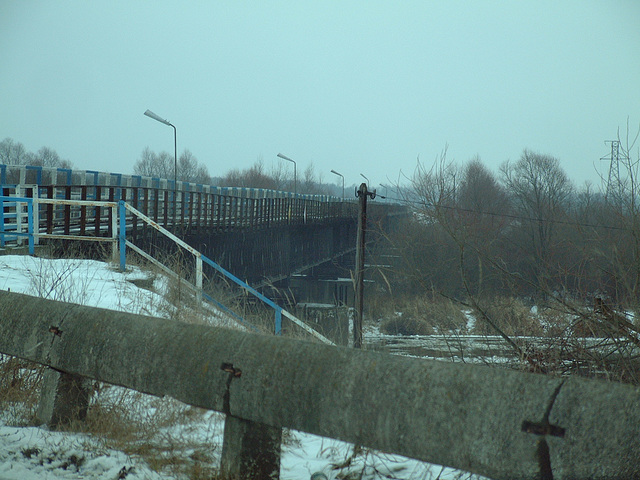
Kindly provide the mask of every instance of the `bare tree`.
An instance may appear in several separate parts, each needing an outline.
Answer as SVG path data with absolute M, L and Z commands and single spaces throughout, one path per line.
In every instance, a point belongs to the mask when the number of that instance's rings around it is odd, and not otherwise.
M 43 147 L 38 150 L 32 162 L 33 165 L 47 167 L 72 168 L 72 164 L 67 160 L 61 159 L 57 152 L 53 149 L 49 147 Z
M 0 163 L 7 165 L 26 165 L 31 163 L 34 156 L 27 151 L 22 143 L 16 142 L 7 136 L 0 144 Z
M 212 184 L 212 180 L 207 168 L 205 165 L 200 164 L 197 168 L 194 182 L 204 184 Z
M 262 157 L 259 157 L 255 163 L 250 167 L 244 170 L 234 169 L 228 171 L 224 177 L 220 179 L 220 185 L 253 188 L 261 188 L 277 190 L 286 190 L 293 191 L 294 183 L 293 175 L 288 175 L 280 162 L 268 172 L 265 166 Z M 313 163 L 304 170 L 302 180 L 298 182 L 298 193 L 317 194 L 322 194 L 329 193 L 332 188 L 321 183 L 321 175 L 317 175 Z
M 451 161 L 447 160 L 447 148 L 445 148 L 436 159 L 431 167 L 427 167 L 418 159 L 417 165 L 411 180 L 411 190 L 410 195 L 415 197 L 421 203 L 423 214 L 445 221 L 455 203 L 456 197 L 456 182 L 460 175 L 459 168 Z
M 72 162 L 61 158 L 55 150 L 49 147 L 41 147 L 36 154 L 27 151 L 22 143 L 16 142 L 7 136 L 0 144 L 0 163 L 8 165 L 27 165 L 49 167 L 72 168 Z
M 274 190 L 284 190 L 290 184 L 294 181 L 288 175 L 286 170 L 282 162 L 276 162 L 272 168 L 269 174 L 274 182 Z
M 520 159 L 515 163 L 506 162 L 501 167 L 503 182 L 513 198 L 516 211 L 522 218 L 522 224 L 527 230 L 527 240 L 522 246 L 524 255 L 529 254 L 530 262 L 537 285 L 547 285 L 548 275 L 547 264 L 552 243 L 557 227 L 557 223 L 565 213 L 565 202 L 573 191 L 573 187 L 568 177 L 559 164 L 559 160 L 549 155 L 538 154 L 525 149 Z
M 156 158 L 155 160 L 156 154 L 150 150 L 149 147 L 145 147 L 140 157 L 136 162 L 133 169 L 134 173 L 138 175 L 147 176 L 151 177 L 156 176 L 157 168 L 155 164 Z
M 521 360 L 520 367 L 535 371 L 560 374 L 605 375 L 609 378 L 637 384 L 640 380 L 640 363 L 637 358 L 640 330 L 625 312 L 640 310 L 640 154 L 632 153 L 640 136 L 640 127 L 638 133 L 621 140 L 618 182 L 597 193 L 588 185 L 577 193 L 556 158 L 525 150 L 518 162 L 501 165 L 501 182 L 475 158 L 461 169 L 446 159 L 445 151 L 429 168 L 419 163 L 411 182 L 411 193 L 406 195 L 409 204 L 416 206 L 414 221 L 405 225 L 394 240 L 399 254 L 404 258 L 406 279 L 403 284 L 400 274 L 388 275 L 389 289 L 419 295 L 421 290 L 440 294 L 473 309 L 482 331 L 498 332 L 511 346 Z M 525 331 L 548 336 L 546 347 L 515 336 Z M 588 345 L 585 336 L 596 336 L 602 339 L 597 349 Z M 531 299 L 538 308 L 535 314 L 530 311 Z
M 263 160 L 260 157 L 252 166 L 244 170 L 236 169 L 231 170 L 220 180 L 220 185 L 251 188 L 255 188 L 276 189 L 278 185 L 274 179 L 268 174 L 266 172 Z
M 196 183 L 207 184 L 211 182 L 211 178 L 206 167 L 199 163 L 197 159 L 189 150 L 185 149 L 178 159 L 178 180 Z
M 135 174 L 139 175 L 170 179 L 174 179 L 175 161 L 174 155 L 164 151 L 157 154 L 146 147 L 135 164 L 133 170 Z M 190 151 L 185 149 L 180 156 L 178 160 L 178 167 L 177 176 L 178 180 L 197 183 L 209 183 L 211 179 L 205 166 L 200 164 L 195 157 Z
M 419 256 L 428 258 L 429 263 L 440 265 L 438 277 L 430 284 L 422 283 L 423 288 L 429 288 L 451 299 L 457 298 L 476 311 L 480 319 L 509 343 L 519 357 L 524 357 L 525 353 L 510 337 L 503 326 L 488 311 L 488 300 L 480 295 L 483 282 L 483 256 L 489 255 L 487 246 L 494 242 L 502 229 L 490 228 L 498 223 L 489 208 L 504 208 L 507 202 L 506 195 L 494 177 L 482 164 L 477 157 L 463 169 L 456 167 L 454 163 L 447 160 L 445 149 L 430 168 L 425 168 L 419 161 L 412 180 L 412 189 L 422 206 L 419 211 L 418 221 L 425 236 L 420 242 L 433 237 L 428 243 L 429 251 L 422 251 L 422 255 L 412 255 L 412 263 Z M 413 238 L 409 242 L 414 245 L 417 239 Z M 495 259 L 491 258 L 489 264 L 495 264 Z M 424 262 L 419 262 L 420 267 L 424 268 Z M 434 270 L 430 264 L 426 270 Z
M 510 210 L 508 195 L 493 173 L 492 174 L 477 156 L 463 168 L 459 185 L 457 189 L 457 198 L 455 214 L 457 221 L 456 230 L 457 234 L 456 241 L 466 250 L 465 276 L 471 280 L 474 286 L 473 290 L 478 294 L 483 293 L 483 288 L 487 280 L 493 281 L 494 288 L 499 282 L 495 277 L 496 272 L 492 265 L 501 256 L 504 245 L 503 239 L 510 224 L 508 215 Z
M 310 163 L 304 170 L 301 185 L 299 185 L 300 189 L 300 193 L 313 194 L 318 194 L 323 193 L 327 190 L 322 186 L 322 174 L 316 172 L 314 164 Z
M 179 156 L 177 165 L 178 167 L 178 180 L 182 181 L 193 182 L 196 177 L 198 166 L 198 162 L 194 155 L 190 151 L 185 149 L 181 155 Z

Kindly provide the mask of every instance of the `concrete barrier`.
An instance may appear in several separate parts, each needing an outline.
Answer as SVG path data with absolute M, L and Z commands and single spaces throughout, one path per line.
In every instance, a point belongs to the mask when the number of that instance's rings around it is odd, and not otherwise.
M 154 395 L 168 395 L 189 404 L 226 413 L 234 418 L 276 428 L 285 427 L 346 441 L 499 479 L 521 479 L 638 478 L 640 474 L 640 388 L 579 378 L 561 379 L 495 368 L 421 360 L 215 328 L 55 302 L 0 291 L 0 351 L 50 366 L 57 370 L 139 390 Z M 272 428 L 262 435 L 277 440 Z M 245 430 L 239 434 L 256 439 Z

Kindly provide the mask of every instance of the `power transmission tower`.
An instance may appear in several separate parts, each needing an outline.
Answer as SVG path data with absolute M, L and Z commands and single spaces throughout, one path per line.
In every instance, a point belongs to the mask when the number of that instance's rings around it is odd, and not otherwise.
M 622 181 L 620 177 L 619 163 L 620 157 L 620 140 L 612 140 L 610 141 L 605 141 L 605 144 L 610 144 L 611 146 L 610 155 L 601 158 L 601 160 L 606 160 L 610 161 L 610 165 L 609 170 L 606 189 L 605 198 L 609 198 L 611 195 L 618 196 L 621 192 L 623 188 Z

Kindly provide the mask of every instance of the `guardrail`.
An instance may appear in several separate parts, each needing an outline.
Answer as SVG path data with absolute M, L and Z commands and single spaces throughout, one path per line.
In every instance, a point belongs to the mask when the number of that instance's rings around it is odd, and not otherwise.
M 222 460 L 222 472 L 232 478 L 276 478 L 279 471 L 280 428 L 290 428 L 499 479 L 587 479 L 638 478 L 640 474 L 640 388 L 581 378 L 557 378 L 497 368 L 431 361 L 217 328 L 57 302 L 0 291 L 0 352 L 50 366 L 38 416 L 52 427 L 66 423 L 86 411 L 89 395 L 69 395 L 69 385 L 83 386 L 82 377 L 115 384 L 157 396 L 168 395 L 188 404 L 225 413 L 226 419 Z
M 175 228 L 178 224 L 187 228 L 210 228 L 222 231 L 240 228 L 255 228 L 285 224 L 322 222 L 327 219 L 356 214 L 357 204 L 329 195 L 312 195 L 265 189 L 237 187 L 223 187 L 180 181 L 175 184 L 173 180 L 136 175 L 34 166 L 6 165 L 0 164 L 0 195 L 6 195 L 5 191 L 28 185 L 36 192 L 29 196 L 53 199 L 106 201 L 111 202 L 125 201 L 166 228 Z M 96 237 L 104 225 L 100 209 L 88 213 L 86 209 L 69 215 L 69 209 L 62 210 L 49 208 L 41 220 L 46 223 L 48 232 L 60 228 L 92 231 Z
M 35 246 L 39 244 L 41 239 L 60 239 L 112 243 L 113 260 L 116 260 L 118 255 L 118 240 L 117 235 L 118 229 L 117 202 L 85 201 L 59 199 L 35 198 L 6 196 L 0 196 L 0 246 L 4 247 L 9 242 L 13 240 L 19 245 L 24 238 L 28 240 L 30 254 L 34 254 Z M 76 207 L 82 210 L 89 208 L 110 210 L 109 221 L 111 236 L 99 236 L 87 235 L 85 231 L 68 228 L 54 230 L 47 227 L 42 229 L 36 220 L 40 218 L 41 205 L 46 205 L 60 207 L 67 211 L 66 215 L 70 215 L 70 207 Z M 68 221 L 65 225 L 71 225 Z M 23 206 L 27 207 L 26 212 Z

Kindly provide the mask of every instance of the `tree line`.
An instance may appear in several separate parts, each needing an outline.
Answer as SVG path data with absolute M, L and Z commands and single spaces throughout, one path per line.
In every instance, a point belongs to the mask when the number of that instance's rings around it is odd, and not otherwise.
M 177 179 L 183 181 L 229 187 L 256 188 L 269 189 L 283 191 L 296 191 L 303 194 L 318 194 L 339 195 L 337 186 L 323 183 L 323 176 L 316 169 L 312 162 L 301 173 L 300 178 L 295 178 L 293 172 L 288 170 L 280 163 L 270 169 L 265 166 L 264 160 L 260 157 L 249 167 L 242 169 L 233 167 L 220 177 L 212 177 L 204 164 L 200 163 L 189 150 L 184 150 L 177 160 Z M 173 155 L 166 152 L 155 153 L 147 147 L 143 151 L 140 157 L 134 165 L 134 173 L 140 175 L 173 179 L 175 160 Z
M 261 157 L 251 166 L 244 169 L 232 168 L 221 176 L 213 177 L 204 163 L 200 162 L 190 150 L 185 149 L 176 160 L 173 154 L 165 151 L 155 152 L 147 146 L 133 165 L 133 174 L 160 178 L 173 179 L 175 174 L 178 181 L 232 187 L 260 188 L 289 191 L 296 189 L 299 193 L 341 195 L 336 185 L 324 183 L 322 174 L 318 172 L 312 162 L 303 170 L 299 178 L 294 178 L 294 175 L 280 164 L 270 169 L 265 168 L 264 162 Z M 8 137 L 0 142 L 0 164 L 11 165 L 26 165 L 48 167 L 73 168 L 73 163 L 60 157 L 54 149 L 44 146 L 34 153 L 27 150 L 23 144 Z
M 211 184 L 211 177 L 206 166 L 200 163 L 194 155 L 186 148 L 177 159 L 171 154 L 165 151 L 158 153 L 153 152 L 149 147 L 146 147 L 139 158 L 134 165 L 133 170 L 134 174 L 145 176 L 172 179 L 176 177 L 178 181 L 206 184 Z
M 407 188 L 401 189 L 404 201 L 412 207 L 415 216 L 392 239 L 404 261 L 404 268 L 395 279 L 404 292 L 436 291 L 445 296 L 458 299 L 489 299 L 498 295 L 508 295 L 530 299 L 537 304 L 548 304 L 553 301 L 568 303 L 574 300 L 593 302 L 596 298 L 640 311 L 640 170 L 640 157 L 634 160 L 631 154 L 637 139 L 627 137 L 626 143 L 622 143 L 618 166 L 619 175 L 612 179 L 607 176 L 599 188 L 588 185 L 576 189 L 556 157 L 525 149 L 517 161 L 503 163 L 496 175 L 477 157 L 462 166 L 448 160 L 444 151 L 430 167 L 419 162 Z
M 0 164 L 11 165 L 27 165 L 47 167 L 69 168 L 73 168 L 73 164 L 69 161 L 60 157 L 56 151 L 49 147 L 43 146 L 36 152 L 31 152 L 26 149 L 23 144 L 8 137 L 0 142 Z

